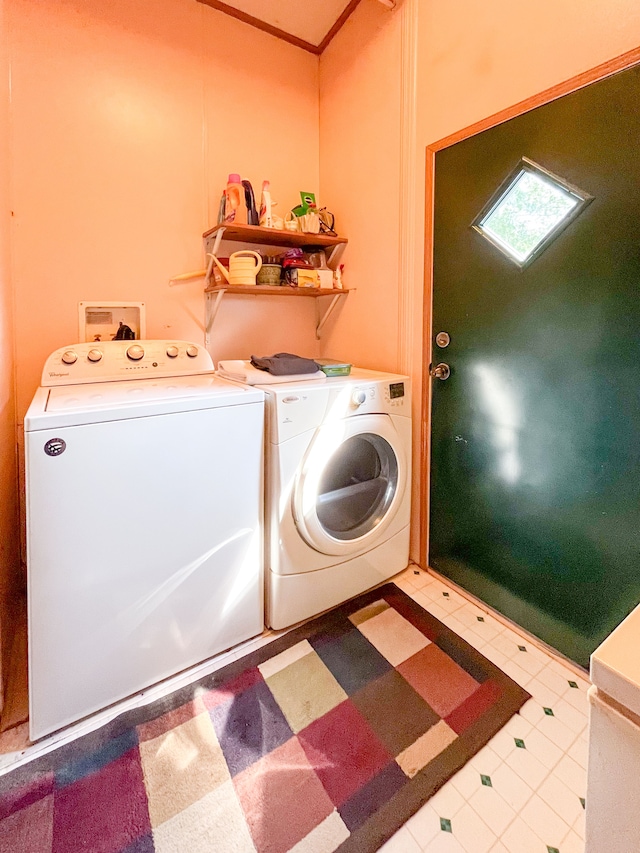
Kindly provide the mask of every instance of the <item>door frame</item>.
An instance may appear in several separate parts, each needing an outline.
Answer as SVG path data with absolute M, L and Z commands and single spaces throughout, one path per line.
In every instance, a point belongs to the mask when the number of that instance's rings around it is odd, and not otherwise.
M 474 123 L 427 146 L 426 151 L 425 186 L 425 232 L 424 271 L 421 417 L 419 547 L 420 565 L 424 568 L 429 567 L 429 534 L 432 382 L 428 367 L 432 362 L 433 329 L 432 324 L 434 279 L 433 272 L 434 246 L 435 158 L 437 153 L 457 143 L 509 120 L 619 72 L 640 64 L 640 47 L 633 49 Z

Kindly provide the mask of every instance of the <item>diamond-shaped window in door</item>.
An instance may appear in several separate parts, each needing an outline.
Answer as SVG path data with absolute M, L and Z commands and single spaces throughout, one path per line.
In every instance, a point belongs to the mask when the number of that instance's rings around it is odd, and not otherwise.
M 521 267 L 527 266 L 576 218 L 593 199 L 590 195 L 565 181 L 524 156 L 518 166 L 503 183 L 473 223 L 472 227 L 511 260 Z

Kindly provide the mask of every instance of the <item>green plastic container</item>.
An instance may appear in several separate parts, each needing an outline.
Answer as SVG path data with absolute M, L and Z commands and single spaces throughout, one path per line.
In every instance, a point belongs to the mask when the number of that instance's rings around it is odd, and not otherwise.
M 327 377 L 348 376 L 350 373 L 352 365 L 349 363 L 345 363 L 330 359 L 315 359 L 316 362 Z

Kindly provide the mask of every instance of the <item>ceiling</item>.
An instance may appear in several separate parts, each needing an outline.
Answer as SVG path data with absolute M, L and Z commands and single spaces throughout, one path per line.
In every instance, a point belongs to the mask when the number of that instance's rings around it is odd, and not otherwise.
M 313 53 L 320 54 L 361 0 L 299 0 L 198 0 L 209 6 L 257 27 Z

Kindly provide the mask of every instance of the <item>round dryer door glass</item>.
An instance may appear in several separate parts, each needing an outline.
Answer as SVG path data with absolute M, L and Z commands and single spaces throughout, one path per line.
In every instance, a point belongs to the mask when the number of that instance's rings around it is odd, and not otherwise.
M 398 487 L 398 461 L 391 445 L 381 436 L 369 433 L 361 433 L 346 439 L 329 460 L 320 480 L 316 504 L 316 515 L 323 529 L 331 536 L 338 540 L 347 541 L 362 537 L 374 529 L 381 522 L 393 500 Z

